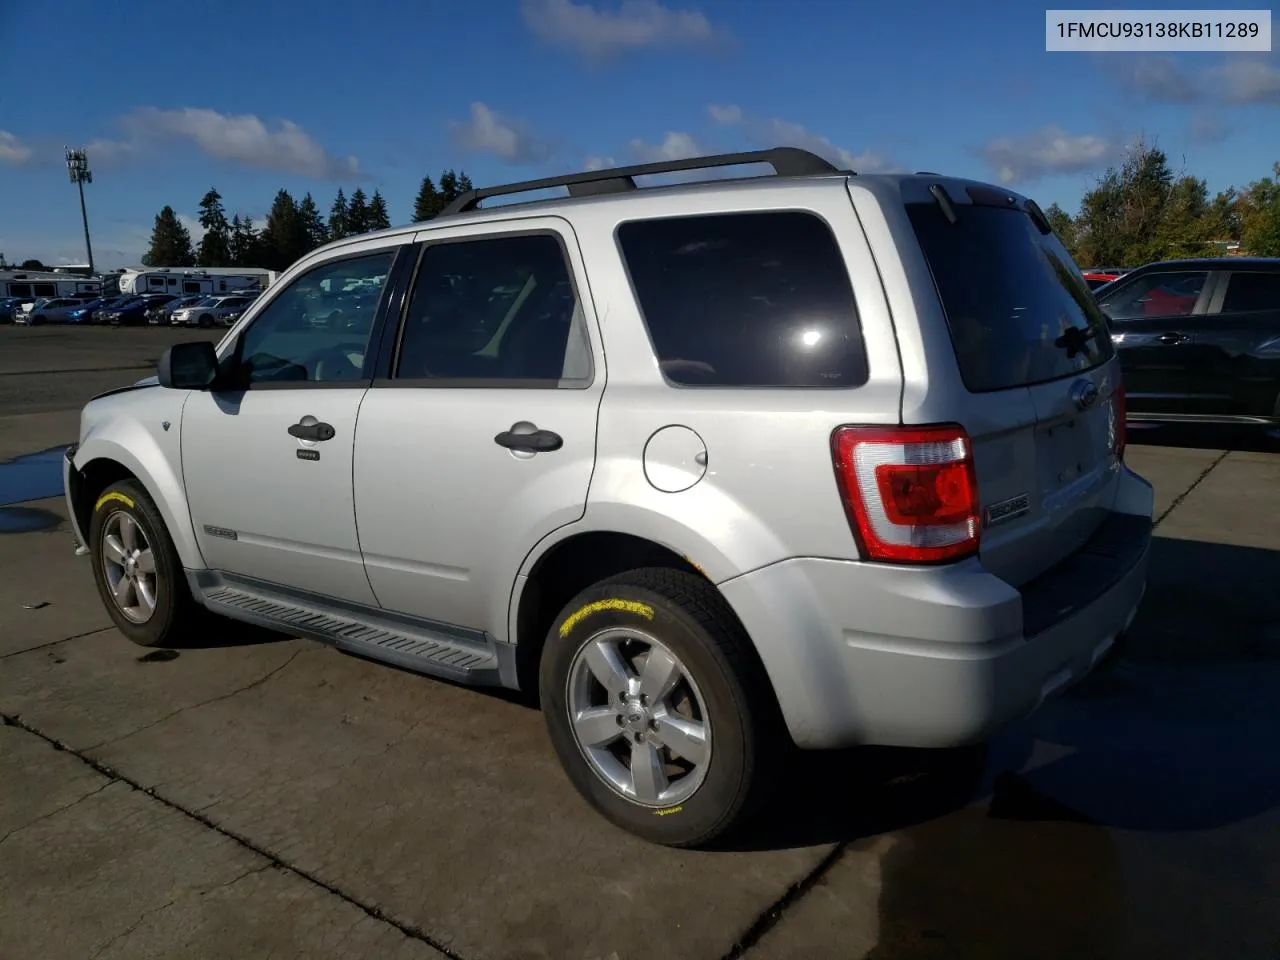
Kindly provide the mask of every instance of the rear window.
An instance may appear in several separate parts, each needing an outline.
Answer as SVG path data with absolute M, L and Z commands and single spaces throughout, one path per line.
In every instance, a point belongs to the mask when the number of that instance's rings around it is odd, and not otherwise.
M 669 382 L 689 386 L 772 387 L 856 387 L 868 380 L 867 362 L 851 284 L 832 230 L 818 216 L 794 210 L 708 215 L 627 222 L 618 227 L 618 241 L 662 372 Z
M 955 204 L 957 224 L 949 223 L 939 205 L 931 202 L 906 204 L 908 214 L 929 266 L 943 306 L 964 383 L 970 392 L 1003 390 L 1052 380 L 1080 373 L 1108 361 L 1114 354 L 1107 323 L 1065 248 L 1053 234 L 1042 234 L 1023 210 L 983 205 Z

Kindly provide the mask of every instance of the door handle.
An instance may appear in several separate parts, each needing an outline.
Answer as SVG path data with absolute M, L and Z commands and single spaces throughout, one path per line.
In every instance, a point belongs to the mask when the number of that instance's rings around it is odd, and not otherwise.
M 498 434 L 493 438 L 497 444 L 512 450 L 528 452 L 550 452 L 560 449 L 563 445 L 563 438 L 553 431 L 540 429 L 530 423 L 517 423 L 509 430 Z
M 336 432 L 333 426 L 324 422 L 318 422 L 307 424 L 301 422 L 290 426 L 287 433 L 300 440 L 325 441 L 333 438 Z
M 1191 337 L 1182 333 L 1170 332 L 1166 332 L 1157 337 L 1158 343 L 1175 345 L 1190 342 Z

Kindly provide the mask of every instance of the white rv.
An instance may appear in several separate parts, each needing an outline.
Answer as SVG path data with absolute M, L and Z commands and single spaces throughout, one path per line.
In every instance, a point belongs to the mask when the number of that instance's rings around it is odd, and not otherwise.
M 139 295 L 149 293 L 166 293 L 178 295 L 205 294 L 220 294 L 264 289 L 274 277 L 274 272 L 256 268 L 212 268 L 173 268 L 129 269 L 119 273 L 119 290 L 122 295 Z
M 103 286 L 99 279 L 49 271 L 5 270 L 0 272 L 0 298 L 11 297 L 29 301 L 44 298 L 90 297 L 100 295 Z

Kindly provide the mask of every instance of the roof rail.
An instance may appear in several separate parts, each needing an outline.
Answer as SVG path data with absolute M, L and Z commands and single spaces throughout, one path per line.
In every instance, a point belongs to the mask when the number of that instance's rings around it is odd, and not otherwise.
M 559 187 L 568 187 L 569 197 L 578 197 L 627 192 L 638 189 L 633 177 L 760 163 L 770 164 L 778 177 L 792 177 L 854 172 L 841 170 L 825 159 L 809 151 L 789 146 L 764 150 L 715 155 L 582 172 L 542 179 L 474 189 L 458 197 L 442 210 L 440 217 L 475 210 L 482 199 Z

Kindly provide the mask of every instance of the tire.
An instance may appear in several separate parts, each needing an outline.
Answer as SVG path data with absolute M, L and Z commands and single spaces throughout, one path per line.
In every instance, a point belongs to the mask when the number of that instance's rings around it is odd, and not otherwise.
M 202 315 L 199 320 L 199 326 L 202 328 L 208 328 L 213 325 L 213 321 L 211 315 Z
M 44 324 L 47 318 L 42 315 L 35 315 L 31 321 L 31 325 L 37 325 Z
M 90 522 L 89 534 L 94 579 L 101 599 L 117 627 L 131 641 L 145 647 L 173 646 L 205 625 L 204 610 L 192 597 L 176 550 L 153 500 L 140 484 L 132 480 L 123 480 L 109 486 L 97 499 Z M 150 549 L 152 572 L 150 578 L 143 567 L 133 567 L 140 583 L 124 596 L 134 604 L 121 604 L 112 591 L 122 565 L 106 560 L 112 552 L 108 543 L 109 536 L 122 546 L 129 546 L 122 529 L 132 522 L 136 527 L 133 544 L 136 551 L 146 545 Z M 147 581 L 154 608 L 148 611 L 144 601 Z
M 667 569 L 640 569 L 605 580 L 583 591 L 566 606 L 551 627 L 540 663 L 539 689 L 544 716 L 556 753 L 576 789 L 607 820 L 648 841 L 675 847 L 701 847 L 745 823 L 764 801 L 777 766 L 786 756 L 786 741 L 780 713 L 761 664 L 729 606 L 711 584 L 693 574 Z M 673 762 L 664 770 L 669 788 L 661 794 L 638 787 L 629 766 L 632 750 L 644 757 L 672 760 L 669 739 L 680 731 L 662 718 L 709 723 L 709 755 L 682 775 Z M 638 681 L 654 652 L 674 657 L 682 677 L 663 699 L 640 704 Z M 612 650 L 632 680 L 630 701 L 618 702 L 620 674 L 612 673 L 612 693 L 595 677 L 603 658 L 599 643 Z M 571 716 L 587 707 L 596 712 L 595 736 L 604 737 L 593 750 L 581 745 Z M 631 789 L 610 783 L 610 775 Z M 588 650 L 598 667 L 588 666 Z

